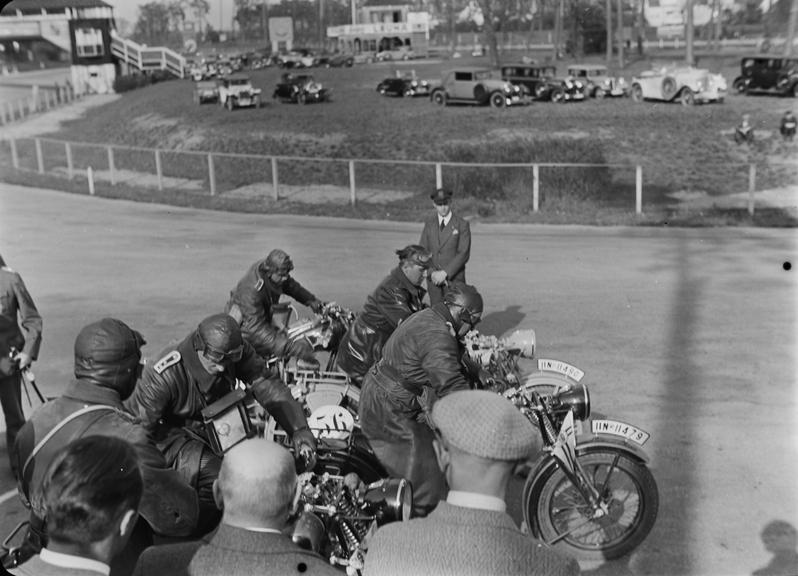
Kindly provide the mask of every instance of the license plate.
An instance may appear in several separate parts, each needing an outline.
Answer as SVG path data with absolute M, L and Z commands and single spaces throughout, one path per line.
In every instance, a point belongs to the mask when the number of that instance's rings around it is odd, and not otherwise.
M 633 442 L 641 446 L 650 438 L 650 434 L 632 425 L 623 422 L 612 420 L 592 420 L 591 427 L 593 434 L 607 434 L 624 438 Z
M 538 359 L 538 370 L 543 371 L 550 371 L 562 374 L 577 382 L 581 381 L 584 376 L 584 372 L 574 366 L 562 361 L 545 359 Z

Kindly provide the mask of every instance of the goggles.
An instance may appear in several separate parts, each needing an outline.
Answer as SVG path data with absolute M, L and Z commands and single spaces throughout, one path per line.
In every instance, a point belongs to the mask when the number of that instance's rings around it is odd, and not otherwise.
M 473 327 L 477 325 L 481 320 L 481 312 L 474 312 L 460 305 L 461 311 L 459 317 L 461 321 L 468 324 Z
M 234 364 L 240 361 L 243 355 L 243 344 L 227 352 L 221 352 L 207 346 L 204 346 L 203 353 L 207 359 L 217 364 Z

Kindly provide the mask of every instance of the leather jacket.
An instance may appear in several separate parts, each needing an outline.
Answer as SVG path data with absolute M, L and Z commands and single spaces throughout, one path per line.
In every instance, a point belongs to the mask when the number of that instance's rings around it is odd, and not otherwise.
M 239 315 L 242 334 L 260 356 L 266 358 L 270 356 L 286 356 L 289 343 L 287 335 L 278 328 L 272 325 L 272 306 L 277 304 L 282 294 L 286 294 L 306 306 L 317 298 L 290 276 L 280 285 L 273 284 L 265 267 L 265 259 L 256 262 L 252 265 L 231 293 L 225 311 L 229 313 L 236 308 Z
M 87 379 L 77 379 L 70 384 L 63 395 L 40 406 L 21 429 L 16 441 L 14 456 L 19 464 L 20 471 L 38 443 L 65 418 L 87 406 L 100 405 L 110 408 L 79 416 L 62 427 L 47 441 L 29 464 L 18 484 L 23 501 L 28 500 L 33 514 L 40 518 L 45 517 L 39 495 L 45 471 L 55 455 L 73 440 L 88 435 L 96 434 L 123 438 L 132 444 L 139 458 L 145 490 L 138 510 L 154 532 L 167 537 L 185 537 L 193 533 L 198 521 L 198 504 L 196 492 L 176 471 L 169 469 L 163 455 L 143 428 L 133 416 L 125 412 L 117 391 L 99 386 Z
M 175 347 L 166 348 L 155 363 L 147 365 L 132 395 L 125 403 L 126 408 L 139 417 L 143 425 L 163 447 L 185 426 L 201 431 L 202 409 L 219 399 L 235 388 L 236 380 L 242 381 L 253 394 L 255 398 L 291 436 L 297 431 L 308 427 L 302 407 L 292 396 L 288 387 L 278 379 L 271 376 L 265 363 L 245 341 L 241 359 L 220 374 L 209 374 L 200 363 L 198 354 L 193 347 L 193 332 Z
M 412 314 L 422 309 L 424 305 L 422 301 L 426 292 L 422 287 L 413 285 L 402 270 L 400 266 L 396 266 L 368 298 L 362 310 L 343 338 L 339 346 L 338 366 L 351 377 L 362 378 L 373 364 L 381 358 L 383 345 L 398 326 Z

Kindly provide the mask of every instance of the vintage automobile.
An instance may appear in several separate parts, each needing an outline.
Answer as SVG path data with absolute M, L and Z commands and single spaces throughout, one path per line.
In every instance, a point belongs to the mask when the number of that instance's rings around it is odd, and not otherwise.
M 278 66 L 282 68 L 310 68 L 316 65 L 316 58 L 310 50 L 306 49 L 296 49 L 286 53 L 278 54 L 276 58 Z
M 591 64 L 574 64 L 569 66 L 567 72 L 569 76 L 584 83 L 586 96 L 600 99 L 606 97 L 623 97 L 628 95 L 629 87 L 623 77 L 618 77 L 610 76 L 607 67 L 603 65 Z
M 232 74 L 222 78 L 219 83 L 218 88 L 218 100 L 220 105 L 231 111 L 236 108 L 243 107 L 253 107 L 258 108 L 261 103 L 261 90 L 253 87 L 249 77 L 243 74 Z
M 402 60 L 406 61 L 415 58 L 415 52 L 409 47 L 405 46 L 402 46 L 391 49 L 379 51 L 376 55 L 376 60 L 381 62 L 385 61 Z
M 634 101 L 655 100 L 672 102 L 678 101 L 685 106 L 690 106 L 699 103 L 717 102 L 722 104 L 727 92 L 727 85 L 723 76 L 719 74 L 714 74 L 705 69 L 687 66 L 685 67 L 665 67 L 655 70 L 646 71 L 632 79 L 631 96 Z
M 219 98 L 219 89 L 216 80 L 201 80 L 195 83 L 194 98 L 195 104 L 200 105 L 207 102 L 216 102 Z
M 758 92 L 789 96 L 798 98 L 798 58 L 791 58 L 763 55 L 759 56 L 746 57 L 741 60 L 741 74 L 733 81 L 732 88 L 737 94 L 745 94 Z
M 354 55 L 347 53 L 327 53 L 316 56 L 316 65 L 318 66 L 330 68 L 331 67 L 353 67 L 355 60 Z
M 501 66 L 501 77 L 505 80 L 524 87 L 528 95 L 536 100 L 558 102 L 582 101 L 585 97 L 585 86 L 582 81 L 570 78 L 560 78 L 556 76 L 556 66 L 542 65 L 534 63 L 516 63 Z
M 519 105 L 528 103 L 521 88 L 513 83 L 498 78 L 492 70 L 484 68 L 459 68 L 445 73 L 441 84 L 431 88 L 430 98 L 432 102 L 442 106 L 449 104 L 464 104 L 489 105 L 496 108 L 514 105 Z
M 430 91 L 429 81 L 417 79 L 415 72 L 412 72 L 403 74 L 397 70 L 395 77 L 390 77 L 383 80 L 377 86 L 377 92 L 383 95 L 401 96 L 405 97 L 424 96 L 429 95 Z
M 290 73 L 284 73 L 273 94 L 273 98 L 283 102 L 289 102 L 303 104 L 314 102 L 326 102 L 330 101 L 330 90 L 323 87 L 320 83 L 315 81 L 313 75 L 297 75 Z

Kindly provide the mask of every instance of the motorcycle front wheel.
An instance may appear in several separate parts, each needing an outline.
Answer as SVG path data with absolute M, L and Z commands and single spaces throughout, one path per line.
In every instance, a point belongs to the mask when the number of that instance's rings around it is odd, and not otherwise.
M 606 503 L 606 513 L 599 517 L 558 465 L 547 466 L 536 478 L 530 478 L 525 487 L 523 500 L 524 518 L 534 535 L 564 552 L 585 560 L 608 560 L 622 557 L 630 553 L 647 537 L 655 522 L 658 510 L 658 491 L 655 479 L 645 464 L 616 449 L 601 448 L 587 452 L 578 450 L 578 459 L 586 474 L 586 479 L 598 490 L 602 503 Z

